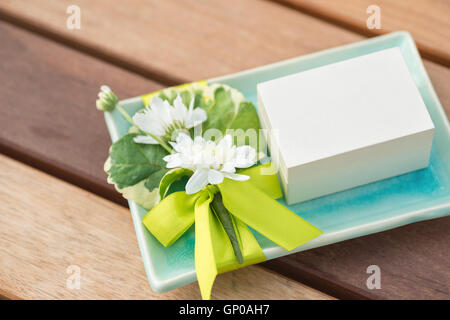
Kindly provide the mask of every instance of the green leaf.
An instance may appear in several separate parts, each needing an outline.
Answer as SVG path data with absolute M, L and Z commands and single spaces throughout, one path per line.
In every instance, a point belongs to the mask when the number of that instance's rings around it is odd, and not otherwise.
M 159 185 L 159 190 L 160 198 L 163 199 L 166 195 L 170 187 L 174 182 L 179 180 L 183 177 L 192 175 L 192 171 L 188 169 L 182 168 L 177 168 L 170 170 L 163 176 Z
M 173 103 L 178 94 L 179 94 L 182 99 L 183 103 L 187 106 L 189 106 L 192 95 L 195 99 L 198 92 L 202 97 L 204 87 L 198 85 L 194 83 L 188 87 L 178 88 L 168 88 L 163 90 L 158 93 L 158 96 L 163 100 L 167 101 L 173 105 Z M 193 101 L 199 103 L 199 101 Z M 195 106 L 199 106 L 196 103 Z
M 149 191 L 145 186 L 146 179 L 132 186 L 120 189 L 115 185 L 116 190 L 122 194 L 125 199 L 130 200 L 135 202 L 135 203 L 148 210 L 152 208 L 160 201 L 159 190 L 158 188 L 154 189 L 155 190 Z M 104 169 L 106 173 L 112 165 L 109 157 L 105 163 Z M 115 183 L 108 177 L 107 181 L 111 184 Z
M 218 87 L 214 93 L 214 103 L 206 110 L 208 118 L 203 127 L 204 130 L 211 129 L 216 129 L 220 130 L 225 135 L 225 130 L 229 128 L 236 114 L 236 108 L 229 91 L 226 91 L 224 87 Z
M 194 94 L 195 97 L 194 100 L 194 107 L 199 107 L 205 109 L 203 110 L 208 110 L 211 106 L 213 103 L 213 101 L 209 96 L 205 95 L 204 90 L 200 89 L 196 89 L 193 94 Z
M 168 174 L 169 170 L 165 168 L 166 162 L 162 159 L 168 152 L 159 145 L 137 144 L 132 139 L 139 134 L 137 128 L 132 128 L 129 133 L 112 145 L 106 171 L 109 175 L 108 182 L 115 184 L 116 188 L 126 198 L 133 201 L 149 210 L 166 195 L 172 183 L 191 173 L 190 170 L 180 169 Z M 256 110 L 252 103 L 245 100 L 244 96 L 237 90 L 222 84 L 215 84 L 204 86 L 194 84 L 188 87 L 178 88 L 170 88 L 163 90 L 158 94 L 163 100 L 167 100 L 172 104 L 178 93 L 187 107 L 194 96 L 194 106 L 202 108 L 207 112 L 208 119 L 202 126 L 203 132 L 210 128 L 218 129 L 222 134 L 231 133 L 226 131 L 233 129 L 235 143 L 239 145 L 250 143 L 247 133 L 247 129 L 253 129 L 257 131 L 260 127 Z
M 110 151 L 110 167 L 107 172 L 111 181 L 120 189 L 132 186 L 146 179 L 145 186 L 151 191 L 158 185 L 161 178 L 169 170 L 165 168 L 166 164 L 162 158 L 169 153 L 159 145 L 143 144 L 134 143 L 133 138 L 138 135 L 134 133 L 128 133 L 112 145 Z
M 148 210 L 152 209 L 160 200 L 159 191 L 158 187 L 150 191 L 145 186 L 146 180 L 143 180 L 137 184 L 133 186 L 120 189 L 116 188 L 122 195 L 125 198 L 134 202 L 144 208 Z
M 229 238 L 234 252 L 239 263 L 243 265 L 243 258 L 239 243 L 237 232 L 234 226 L 233 218 L 223 204 L 222 197 L 219 191 L 214 196 L 213 200 L 211 204 L 213 210 L 216 214 L 224 228 L 224 229 L 227 234 Z
M 145 181 L 145 182 L 144 186 L 149 190 L 154 190 L 155 188 L 159 188 L 159 187 L 161 180 L 168 171 L 168 169 L 164 168 L 155 172 L 148 177 Z
M 207 121 L 203 124 L 203 132 L 209 129 L 218 129 L 224 134 L 232 134 L 235 145 L 250 145 L 257 150 L 259 145 L 259 134 L 260 124 L 257 112 L 255 106 L 249 101 L 245 101 L 241 93 L 237 90 L 224 85 L 215 85 L 214 96 L 213 102 L 205 109 L 207 113 L 208 117 Z
M 172 102 L 174 98 L 173 98 L 170 96 L 168 96 L 169 92 L 163 91 L 158 94 L 158 95 L 162 100 L 166 100 L 170 102 L 171 104 Z
M 239 106 L 238 112 L 229 125 L 229 129 L 256 129 L 256 130 L 260 129 L 260 124 L 256 109 L 252 103 L 248 101 L 243 101 Z
M 184 90 L 179 93 L 183 103 L 185 104 L 185 106 L 189 107 L 191 99 L 191 93 L 189 91 L 185 90 Z
M 260 124 L 256 109 L 254 105 L 250 102 L 246 101 L 241 103 L 239 107 L 239 111 L 237 115 L 227 131 L 231 129 L 233 134 L 234 139 L 234 143 L 239 146 L 242 145 L 251 145 L 257 151 L 259 146 L 258 142 L 260 138 L 259 135 Z

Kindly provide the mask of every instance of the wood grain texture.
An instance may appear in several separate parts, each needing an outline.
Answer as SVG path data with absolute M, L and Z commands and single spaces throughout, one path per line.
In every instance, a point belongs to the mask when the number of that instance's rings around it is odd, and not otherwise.
M 3 0 L 0 4 L 0 13 L 17 22 L 23 22 L 34 29 L 70 43 L 108 59 L 148 75 L 176 83 L 200 80 L 246 69 L 362 39 L 362 37 L 342 29 L 331 26 L 327 23 L 274 3 L 256 0 L 234 0 L 228 1 L 210 0 L 166 1 L 150 0 L 130 0 L 125 3 L 106 0 L 52 0 Z M 80 6 L 82 18 L 80 30 L 70 30 L 66 28 L 66 8 L 72 4 Z
M 89 45 L 97 45 L 96 50 L 116 59 L 128 59 L 147 74 L 164 75 L 172 81 L 197 80 L 208 76 L 237 71 L 250 67 L 335 45 L 363 39 L 363 37 L 274 4 L 254 1 L 236 3 L 234 7 L 221 7 L 217 13 L 212 5 L 208 5 L 204 2 L 183 2 L 180 8 L 169 1 L 157 2 L 150 12 L 160 15 L 147 24 L 139 13 L 137 18 L 130 12 L 146 12 L 144 7 L 140 11 L 138 5 L 145 2 L 133 2 L 134 9 L 118 8 L 109 10 L 95 11 L 101 22 L 91 21 L 80 30 L 69 31 L 61 29 L 60 24 L 50 27 L 61 13 L 61 22 L 65 27 L 64 1 L 52 2 L 37 0 L 29 3 L 29 9 L 15 13 L 23 1 L 1 2 L 0 9 L 35 23 L 39 30 L 47 29 L 84 49 Z M 18 121 L 6 131 L 7 137 L 3 146 L 17 146 L 17 150 L 24 150 L 23 155 L 30 154 L 47 160 L 39 163 L 49 163 L 61 168 L 69 162 L 72 166 L 70 171 L 90 183 L 95 173 L 98 182 L 105 177 L 101 169 L 107 147 L 105 128 L 101 116 L 89 123 L 81 121 L 84 115 L 71 115 L 80 122 L 66 121 L 54 112 L 55 101 L 67 103 L 65 90 L 50 91 L 55 84 L 59 89 L 66 86 L 51 81 L 64 81 L 65 77 L 45 78 L 46 73 L 60 73 L 56 70 L 46 70 L 40 73 L 45 81 L 30 84 L 22 83 L 33 76 L 36 65 L 46 61 L 46 56 L 38 58 L 47 45 L 55 52 L 52 56 L 80 67 L 65 73 L 75 84 L 88 82 L 78 93 L 78 99 L 85 101 L 79 108 L 69 108 L 75 112 L 82 110 L 96 114 L 93 105 L 97 82 L 90 88 L 86 74 L 90 69 L 90 61 L 117 71 L 121 76 L 110 76 L 116 83 L 108 81 L 123 96 L 138 94 L 152 90 L 140 87 L 140 77 L 127 76 L 124 71 L 105 64 L 24 32 L 8 30 L 9 34 L 1 31 L 2 43 L 13 42 L 6 56 L 14 67 L 3 66 L 2 78 L 16 77 L 15 83 L 31 89 L 24 91 L 13 88 L 8 89 L 9 101 L 28 98 L 15 105 L 18 110 L 5 110 L 0 120 L 5 128 L 13 121 Z M 442 273 L 430 273 L 428 281 L 420 282 L 420 288 L 412 280 L 399 286 L 397 290 L 366 291 L 364 283 L 359 281 L 365 273 L 359 262 L 348 259 L 334 268 L 331 264 L 336 262 L 329 255 L 325 248 L 314 249 L 314 254 L 297 259 L 295 255 L 272 261 L 266 265 L 298 279 L 302 277 L 316 286 L 338 293 L 343 297 L 386 298 L 418 297 L 424 292 L 429 292 L 431 297 L 441 280 Z M 33 107 L 57 123 L 70 138 L 72 151 L 59 147 L 50 150 L 40 146 L 50 138 L 33 140 L 32 133 L 28 133 L 28 139 L 19 139 L 11 130 L 28 130 L 33 121 L 16 115 L 29 103 L 33 103 L 34 98 L 41 102 Z M 450 77 L 450 70 L 436 63 L 424 62 L 447 114 L 450 115 L 450 91 L 447 84 Z M 419 224 L 430 233 L 436 234 L 434 248 L 425 258 L 433 263 L 434 254 L 439 256 L 448 251 L 448 242 L 438 225 L 429 220 Z M 381 232 L 370 244 L 374 249 L 376 263 L 384 266 L 394 259 L 391 252 L 385 250 Z M 336 246 L 333 256 L 351 252 L 358 256 L 363 255 L 369 242 L 348 241 L 342 252 Z M 102 133 L 104 137 L 89 146 L 91 153 L 73 152 L 75 146 L 85 146 L 87 140 Z M 414 264 L 404 270 L 404 276 L 413 278 L 423 273 L 421 265 Z M 127 41 L 126 37 L 135 27 L 132 23 L 141 24 L 146 32 L 140 34 L 138 39 Z M 82 14 L 91 14 L 91 6 L 102 8 L 102 2 L 81 2 Z M 197 51 L 196 45 L 202 45 L 209 40 L 215 52 L 220 52 L 218 57 L 207 54 L 208 48 Z M 103 82 L 109 77 L 104 74 L 88 73 L 89 77 Z M 414 249 L 403 242 L 398 248 L 422 256 L 423 252 L 414 253 Z M 395 286 L 401 277 L 402 270 L 392 276 L 391 286 Z M 226 46 L 218 47 L 213 37 L 224 37 Z M 211 15 L 214 21 L 208 20 L 201 26 L 200 18 L 204 15 Z M 186 22 L 190 29 L 186 38 L 180 35 Z M 102 37 L 109 29 L 113 31 L 108 44 Z M 270 28 L 255 31 L 267 19 Z M 426 241 L 426 233 L 416 234 L 418 241 Z M 171 13 L 181 11 L 180 20 L 174 18 Z M 118 20 L 123 27 L 120 31 L 113 26 Z M 17 54 L 13 46 L 26 49 Z M 403 232 L 412 226 L 388 232 Z M 359 272 L 357 281 L 353 282 L 354 272 Z M 177 50 L 173 49 L 174 39 L 178 42 Z M 42 127 L 53 128 L 52 121 Z M 187 20 L 187 16 L 192 16 L 191 26 Z M 208 38 L 205 34 L 208 30 L 212 30 Z M 81 155 L 90 160 L 78 159 Z M 85 172 L 94 172 L 90 177 Z M 79 133 L 81 123 L 83 134 Z M 21 93 L 15 98 L 15 92 Z M 152 82 L 155 88 L 159 85 Z
M 414 38 L 423 56 L 450 67 L 450 1 L 444 0 L 344 0 L 337 1 L 333 0 L 275 0 L 278 2 L 324 20 L 331 21 L 336 24 L 369 36 L 378 35 L 394 31 L 405 30 L 410 32 Z M 370 14 L 365 12 L 370 5 L 378 5 L 381 13 L 381 29 L 368 29 L 366 22 Z
M 331 294 L 336 293 L 340 298 L 383 299 L 450 299 L 450 260 L 448 254 L 448 245 L 450 241 L 450 216 L 421 223 L 417 223 L 391 230 L 303 252 L 266 263 L 270 267 L 304 283 Z M 366 272 L 369 265 L 376 265 L 380 267 L 381 273 L 381 289 L 368 289 L 366 285 L 367 278 L 371 275 Z
M 105 183 L 106 175 L 103 171 L 103 164 L 108 155 L 110 141 L 102 113 L 95 109 L 95 99 L 100 85 L 106 82 L 122 97 L 130 97 L 159 89 L 162 85 L 52 42 L 41 38 L 0 21 L 0 39 L 1 45 L 0 60 L 7 63 L 0 63 L 0 76 L 2 80 L 0 95 L 2 102 L 0 110 L 0 151 L 53 174 L 103 196 L 126 205 L 124 200 L 111 185 Z
M 28 299 L 200 299 L 198 284 L 194 283 L 163 294 L 154 294 L 148 284 L 137 244 L 129 211 L 125 208 L 93 194 L 4 156 L 0 154 L 0 199 L 2 203 L 0 211 L 0 292 L 4 297 Z M 219 276 L 213 290 L 213 299 L 331 299 L 327 295 L 257 266 L 253 266 Z M 69 275 L 66 271 L 70 265 L 77 265 L 81 271 L 81 289 L 68 289 L 65 284 Z

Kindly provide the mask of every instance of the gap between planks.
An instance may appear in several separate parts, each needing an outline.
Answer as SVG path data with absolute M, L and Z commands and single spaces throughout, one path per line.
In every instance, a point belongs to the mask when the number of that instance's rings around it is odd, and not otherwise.
M 160 71 L 147 68 L 144 68 L 138 63 L 123 59 L 113 53 L 96 46 L 83 41 L 76 41 L 59 33 L 47 28 L 42 24 L 27 20 L 15 15 L 0 8 L 0 19 L 15 26 L 26 30 L 80 52 L 125 70 L 157 82 L 167 87 L 173 86 L 187 82 L 186 80 L 177 77 Z
M 355 41 L 361 38 L 355 34 L 350 36 L 349 34 L 342 31 L 342 32 L 330 24 L 329 27 L 330 35 L 336 35 L 338 32 L 338 36 L 342 36 L 340 41 L 344 43 L 347 41 Z M 429 65 L 430 66 L 440 72 L 436 72 L 436 76 L 438 76 L 445 80 L 445 74 L 449 75 L 447 74 L 449 73 L 444 70 L 440 70 L 438 69 L 443 69 L 443 67 L 429 63 L 426 62 L 427 66 L 427 69 Z M 308 47 L 304 48 L 304 47 L 299 48 L 300 53 L 305 53 L 301 51 L 304 50 L 309 50 L 314 51 L 318 49 L 314 46 L 309 48 Z M 265 59 L 268 57 L 261 55 L 257 57 L 262 61 L 255 61 L 259 64 L 263 64 Z M 444 93 L 440 95 L 442 101 L 448 101 L 448 99 L 445 99 L 445 95 L 449 96 L 446 92 L 442 92 Z M 286 10 L 288 11 L 292 11 L 292 13 L 287 12 L 280 9 L 280 10 L 276 11 L 279 12 L 283 11 L 284 14 L 290 14 L 291 18 L 294 15 L 292 10 Z M 445 87 L 444 82 L 441 82 L 437 81 L 439 82 L 434 82 L 436 86 L 440 86 Z M 292 49 L 292 45 L 290 48 L 291 51 L 287 50 L 289 54 L 295 54 L 296 51 Z M 288 19 L 286 23 L 289 23 L 296 20 L 292 18 L 293 20 Z M 190 77 L 190 76 L 182 78 L 180 82 L 184 82 L 186 81 L 182 79 L 186 79 Z M 292 37 L 290 38 L 289 39 L 290 35 L 286 36 L 285 35 L 286 40 L 292 39 Z M 333 46 L 332 39 L 328 40 L 331 41 L 329 45 L 329 46 Z M 277 59 L 280 59 L 284 57 L 278 58 L 275 54 L 273 57 Z M 191 79 L 196 79 L 193 75 Z M 231 64 L 227 66 L 227 67 L 231 66 Z M 433 74 L 431 74 L 432 76 L 433 78 Z M 306 17 L 302 17 L 305 18 L 306 20 Z M 448 103 L 447 106 L 449 106 Z M 273 8 L 276 9 L 278 8 Z M 107 51 L 110 52 L 112 51 Z
M 368 29 L 365 24 L 365 19 L 370 16 L 364 10 L 360 10 L 360 15 L 357 19 L 352 16 L 356 12 L 345 12 L 345 8 L 339 10 L 340 3 L 336 1 L 329 3 L 329 1 L 313 0 L 264 0 L 277 3 L 291 9 L 327 22 L 336 26 L 356 33 L 366 37 L 372 37 L 381 35 L 395 31 L 410 31 L 403 26 L 399 29 L 395 28 Z M 424 37 L 414 37 L 414 33 L 413 36 L 419 51 L 423 58 L 442 65 L 446 67 L 450 67 L 450 53 L 446 49 L 433 47 L 433 44 L 427 43 Z M 386 4 L 375 3 L 370 2 L 354 4 L 360 9 L 364 9 L 372 4 L 379 5 L 381 14 L 381 18 L 383 21 L 383 9 Z M 414 14 L 408 18 L 408 12 L 406 12 L 409 8 L 404 7 L 404 18 L 409 20 L 415 18 Z M 439 26 L 445 30 L 448 26 Z M 448 42 L 444 35 L 443 40 Z M 445 11 L 441 14 L 445 15 Z
M 147 78 L 155 80 L 166 86 L 174 85 L 201 79 L 195 76 L 190 76 L 180 75 L 155 65 L 143 62 L 139 57 L 135 59 L 131 56 L 122 54 L 114 49 L 92 41 L 85 37 L 74 37 L 69 33 L 62 31 L 51 24 L 48 24 L 38 18 L 33 19 L 17 10 L 6 7 L 0 7 L 0 17 L 9 22 L 75 49 L 113 64 L 143 76 Z M 313 6 L 307 6 L 302 1 L 278 0 L 265 0 L 269 5 L 263 5 L 257 2 L 251 2 L 245 8 L 255 4 L 254 7 L 261 10 L 277 9 L 277 15 L 279 16 L 286 12 L 280 8 L 290 9 L 287 11 L 297 12 L 301 21 L 309 17 L 318 18 L 322 23 L 329 25 L 330 33 L 337 27 L 359 36 L 372 36 L 382 33 L 378 31 L 368 32 L 364 29 L 355 27 L 347 22 L 338 15 L 335 17 L 328 12 L 323 12 L 317 9 Z M 449 62 L 447 58 L 440 58 L 432 52 L 434 50 L 423 49 L 424 45 L 419 45 L 419 49 L 423 55 L 431 60 L 449 67 Z M 304 53 L 300 48 L 299 54 L 303 54 L 313 52 L 323 48 L 312 48 L 313 50 Z M 336 46 L 332 42 L 329 46 Z M 308 47 L 308 43 L 304 46 Z M 295 28 L 299 26 L 292 26 Z
M 2 207 L 0 217 L 0 238 L 1 248 L 0 271 L 0 293 L 4 298 L 17 299 L 200 299 L 200 293 L 196 282 L 163 294 L 155 294 L 149 287 L 135 237 L 133 225 L 127 209 L 70 184 L 0 154 L 0 193 L 2 197 Z M 257 266 L 250 267 L 219 275 L 213 290 L 213 299 L 332 299 L 330 296 Z M 81 289 L 68 289 L 65 284 L 69 276 L 67 269 L 71 264 L 81 268 Z

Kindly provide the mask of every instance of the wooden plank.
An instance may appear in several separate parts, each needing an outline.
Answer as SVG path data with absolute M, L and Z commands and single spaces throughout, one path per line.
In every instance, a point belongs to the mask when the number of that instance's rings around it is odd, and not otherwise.
M 2 204 L 0 218 L 0 293 L 7 298 L 38 299 L 200 299 L 199 289 L 196 283 L 162 294 L 155 294 L 148 285 L 141 257 L 136 242 L 132 221 L 128 209 L 4 156 L 0 154 L 0 200 Z M 256 265 L 218 276 L 213 292 L 213 299 L 332 299 L 325 294 L 257 266 Z M 80 271 L 80 289 L 67 289 L 66 282 L 69 276 L 66 269 L 70 266 L 78 266 Z
M 214 10 L 203 4 L 207 8 L 199 7 L 194 3 L 183 4 L 183 12 L 182 16 L 192 8 L 207 14 L 211 14 L 217 21 L 206 20 L 211 24 L 211 29 L 217 37 L 221 36 L 225 37 L 227 46 L 223 51 L 230 50 L 235 54 L 239 56 L 239 52 L 247 52 L 247 56 L 252 54 L 252 59 L 243 59 L 238 62 L 243 64 L 239 67 L 240 64 L 230 64 L 228 60 L 224 62 L 219 59 L 214 60 L 214 58 L 203 52 L 203 58 L 208 61 L 207 66 L 214 71 L 206 70 L 211 73 L 218 71 L 214 75 L 218 74 L 221 69 L 223 73 L 237 71 L 253 64 L 262 64 L 266 62 L 273 61 L 305 52 L 316 51 L 317 45 L 314 40 L 319 37 L 323 41 L 331 46 L 337 43 L 344 43 L 347 41 L 355 41 L 361 39 L 361 36 L 348 32 L 322 22 L 319 25 L 308 17 L 298 13 L 276 5 L 264 2 L 248 2 L 252 4 L 236 4 L 240 10 L 235 11 L 233 7 L 221 7 L 221 12 L 214 12 Z M 357 287 L 350 285 L 349 279 L 355 276 L 350 272 L 351 268 L 343 265 L 337 270 L 330 268 L 327 262 L 327 256 L 318 254 L 323 260 L 320 261 L 314 260 L 319 258 L 309 257 L 312 261 L 304 260 L 305 265 L 317 265 L 321 267 L 321 270 L 307 269 L 305 272 L 300 269 L 295 261 L 294 256 L 283 258 L 283 262 L 292 259 L 292 263 L 288 264 L 276 263 L 280 260 L 270 262 L 271 267 L 276 266 L 277 270 L 281 270 L 287 274 L 294 274 L 304 275 L 318 286 L 324 286 L 339 293 L 341 296 L 374 298 L 378 297 L 391 298 L 396 298 L 396 291 L 389 291 L 383 290 L 376 292 L 364 292 L 365 284 L 360 282 Z M 148 54 L 142 63 L 148 65 L 147 69 L 143 68 L 142 70 L 150 70 L 155 66 L 161 70 L 175 70 L 172 64 L 176 61 L 185 62 L 189 60 L 189 56 L 198 52 L 190 49 L 191 44 L 186 44 L 181 36 L 177 40 L 181 42 L 179 46 L 182 50 L 184 56 L 179 57 L 177 52 L 169 51 L 165 51 L 168 56 L 166 60 L 158 58 L 156 55 L 153 61 L 153 51 L 148 42 L 142 42 L 142 46 L 148 46 L 145 52 Z M 444 85 L 450 76 L 449 69 L 426 61 L 426 66 L 435 85 L 438 94 L 448 114 L 450 109 L 450 96 L 448 88 Z M 172 29 L 158 24 L 151 25 L 160 31 L 159 39 L 162 41 L 163 38 L 172 36 L 171 30 L 181 30 L 183 20 L 180 20 L 180 24 L 177 28 L 177 22 L 169 19 L 169 23 Z M 236 21 L 236 24 L 242 28 L 241 30 L 233 29 L 233 34 L 225 33 L 229 29 L 217 27 L 223 24 L 233 24 L 234 18 L 229 17 L 237 14 L 241 17 L 247 15 L 253 23 L 248 25 L 244 22 Z M 265 19 L 269 21 L 275 20 L 271 25 L 277 31 L 265 30 L 264 34 L 255 33 L 252 28 L 255 22 L 262 21 Z M 270 36 L 276 38 L 275 44 L 286 43 L 275 51 L 272 49 L 269 50 L 270 55 L 265 52 L 260 52 L 260 48 L 265 48 L 265 44 L 259 43 L 262 41 L 267 41 L 267 31 Z M 126 46 L 121 46 L 116 43 L 115 53 L 117 57 L 121 56 L 125 57 L 129 56 L 128 52 L 138 51 L 136 47 L 132 47 L 136 44 L 126 42 Z M 163 4 L 158 3 L 156 13 L 170 15 L 175 11 L 178 12 L 174 6 L 170 7 L 170 1 Z M 34 64 L 27 64 L 27 57 L 24 55 L 16 64 L 18 70 L 24 74 L 24 70 L 33 70 Z M 194 80 L 202 77 L 196 78 L 202 70 L 193 71 L 190 65 L 190 69 L 178 68 L 184 77 L 188 77 L 189 71 L 194 75 L 188 80 Z M 229 37 L 242 40 L 240 33 L 248 34 L 255 34 L 255 38 L 248 39 L 245 41 L 251 44 L 242 44 L 241 41 L 233 43 Z M 448 247 L 448 243 L 439 238 L 444 238 L 442 235 L 436 239 L 438 244 L 434 247 L 445 252 Z M 430 222 L 421 222 L 422 228 L 426 228 L 440 236 L 440 231 Z M 309 23 L 317 27 L 315 30 L 305 27 L 304 34 L 297 29 L 295 33 L 291 32 L 290 28 L 302 26 Z M 418 288 L 412 283 L 408 283 L 411 285 L 404 294 L 414 297 L 418 294 Z M 378 254 L 376 257 L 380 264 L 388 263 L 393 258 L 389 255 Z M 203 42 L 202 33 L 198 33 L 187 38 L 196 43 Z M 352 251 L 357 252 L 361 250 L 365 250 L 365 246 L 356 241 L 351 247 Z M 52 12 L 56 10 L 49 7 L 47 11 L 45 8 L 37 8 L 46 12 L 35 11 L 36 14 L 42 14 L 49 21 L 52 17 L 46 16 L 47 12 Z M 435 283 L 440 281 L 437 274 L 435 280 L 422 284 L 431 290 L 435 287 Z M 406 274 L 420 274 L 419 266 L 412 266 L 411 269 L 405 270 Z M 142 21 L 130 15 L 124 15 L 121 19 L 135 19 L 136 23 L 142 23 Z M 39 47 L 34 49 L 30 47 L 27 47 L 27 54 L 33 55 L 35 51 L 40 51 Z M 90 3 L 83 2 L 82 11 L 90 11 L 89 7 Z M 104 24 L 113 24 L 114 20 L 109 21 L 110 17 L 105 17 Z M 67 41 L 75 41 L 72 34 L 67 34 Z M 145 12 L 145 8 L 138 9 L 136 6 L 133 10 L 136 12 Z M 254 10 L 261 17 L 255 18 L 251 17 Z M 53 109 L 47 109 L 46 113 L 53 117 Z M 44 27 L 47 22 L 42 20 L 39 31 Z M 132 29 L 131 22 L 124 22 L 122 23 Z M 383 247 L 380 244 L 376 252 L 382 252 Z M 122 36 L 113 34 L 118 40 L 122 41 Z M 192 61 L 198 61 L 199 57 L 191 56 Z M 104 159 L 103 156 L 98 158 L 100 166 Z M 93 125 L 103 127 L 103 123 L 97 122 Z M 88 131 L 93 129 L 86 125 L 83 129 Z M 68 128 L 73 131 L 75 126 L 68 124 Z M 403 250 L 412 250 L 408 246 L 404 245 Z M 84 76 L 82 74 L 79 81 L 85 81 Z M 402 228 L 391 232 L 403 232 Z M 20 34 L 15 32 L 14 37 L 20 37 Z M 298 47 L 294 48 L 292 42 L 297 43 Z M 57 57 L 63 57 L 63 50 L 58 50 L 62 54 Z M 175 79 L 179 76 L 177 72 L 172 78 Z M 191 12 L 192 16 L 196 18 L 196 12 Z M 101 47 L 103 39 L 99 39 L 99 45 Z M 14 58 L 14 54 L 10 54 L 10 59 Z M 420 239 L 425 235 L 416 235 Z M 434 256 L 428 256 L 431 262 Z M 52 5 L 59 6 L 60 2 L 56 3 Z M 378 246 L 375 240 L 372 245 Z M 73 34 L 82 30 L 74 30 Z M 172 53 L 177 57 L 169 57 Z M 89 92 L 89 100 L 93 94 Z M 159 67 L 153 62 L 158 61 Z M 191 26 L 191 28 L 202 28 L 195 26 Z M 48 44 L 41 42 L 40 46 Z M 98 147 L 102 142 L 96 142 Z M 232 48 L 229 50 L 230 44 L 233 44 Z M 339 278 L 335 273 L 340 273 Z M 171 7 L 174 10 L 166 10 Z M 123 30 L 131 30 L 124 27 Z M 300 40 L 305 42 L 298 44 Z M 34 1 L 30 10 L 33 9 Z M 149 25 L 144 24 L 147 29 Z M 96 29 L 99 32 L 103 29 Z M 83 39 L 79 41 L 85 43 Z M 26 78 L 17 76 L 21 79 Z M 59 152 L 57 149 L 53 152 Z M 97 152 L 95 149 L 91 152 Z M 338 251 L 333 254 L 339 254 Z M 145 33 L 140 36 L 144 37 Z M 143 89 L 140 93 L 145 92 Z M 220 54 L 226 55 L 224 52 Z M 38 145 L 35 149 L 39 149 Z M 65 31 L 60 34 L 65 34 Z M 2 119 L 7 119 L 3 116 Z M 92 163 L 87 164 L 92 166 Z M 226 56 L 219 56 L 222 58 Z M 115 85 L 114 87 L 120 88 Z M 14 3 L 20 3 L 20 1 Z M 353 241 L 348 242 L 353 243 Z
M 158 79 L 178 83 L 204 79 L 242 70 L 362 39 L 362 37 L 351 32 L 332 27 L 327 23 L 270 2 L 233 0 L 229 1 L 210 0 L 192 1 L 155 1 L 129 0 L 126 5 L 113 5 L 107 0 L 90 1 L 86 0 L 36 0 L 32 1 L 18 0 L 3 0 L 0 4 L 0 13 L 5 17 L 56 38 L 115 62 Z M 81 12 L 81 30 L 66 29 L 66 8 L 70 5 L 79 5 Z
M 450 241 L 450 216 L 421 223 L 416 223 L 399 228 L 303 252 L 266 263 L 268 267 L 316 288 L 327 292 L 331 294 L 335 293 L 341 298 L 402 299 L 450 299 L 450 261 L 448 257 L 448 245 Z M 366 269 L 371 265 L 376 265 L 380 268 L 381 282 L 381 289 L 367 289 L 366 282 L 369 276 Z
M 405 29 L 411 33 L 418 45 L 419 49 L 424 57 L 450 67 L 450 1 L 440 0 L 398 0 L 394 1 L 386 0 L 342 0 L 338 1 L 332 0 L 275 0 L 300 11 L 356 31 L 362 34 L 372 36 Z M 381 16 L 381 29 L 368 29 L 367 24 L 367 19 L 371 15 L 365 12 L 370 5 L 379 5 Z
M 0 21 L 0 41 L 2 45 L 0 52 L 0 60 L 8 62 L 0 64 L 2 106 L 0 110 L 0 151 L 29 164 L 42 169 L 112 200 L 127 204 L 112 186 L 105 183 L 106 175 L 102 170 L 103 164 L 107 157 L 110 141 L 103 118 L 103 114 L 95 109 L 95 99 L 100 85 L 106 82 L 112 86 L 120 96 L 127 97 L 153 91 L 163 87 L 157 83 L 47 40 L 41 38 Z

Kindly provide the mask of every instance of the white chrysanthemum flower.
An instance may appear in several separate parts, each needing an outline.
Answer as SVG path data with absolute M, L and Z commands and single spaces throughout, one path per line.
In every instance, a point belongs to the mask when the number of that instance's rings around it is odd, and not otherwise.
M 155 137 L 168 141 L 174 139 L 173 134 L 179 132 L 185 131 L 205 121 L 207 117 L 205 110 L 198 108 L 194 108 L 194 98 L 192 98 L 188 109 L 182 101 L 182 100 L 179 94 L 174 101 L 173 106 L 167 101 L 165 101 L 158 97 L 153 97 L 150 102 L 150 106 L 145 108 L 143 112 L 136 113 L 133 117 L 133 121 L 142 131 L 146 132 Z M 150 136 L 138 136 L 133 139 L 136 143 L 154 144 L 160 143 Z
M 250 178 L 246 175 L 236 174 L 236 168 L 247 168 L 253 165 L 256 160 L 256 152 L 251 146 L 243 146 L 237 147 L 233 145 L 231 136 L 227 135 L 216 144 L 215 142 L 206 140 L 199 136 L 192 140 L 190 136 L 180 132 L 175 142 L 170 142 L 174 149 L 175 153 L 162 158 L 167 162 L 167 168 L 174 168 L 178 167 L 190 169 L 195 172 L 190 178 L 186 186 L 186 194 L 192 194 L 198 192 L 208 184 L 220 184 L 225 177 L 233 180 L 244 181 Z
M 96 101 L 96 105 L 97 109 L 109 112 L 113 111 L 116 106 L 118 102 L 118 98 L 112 90 L 108 86 L 104 85 L 100 86 L 100 91 L 98 95 L 98 99 Z

